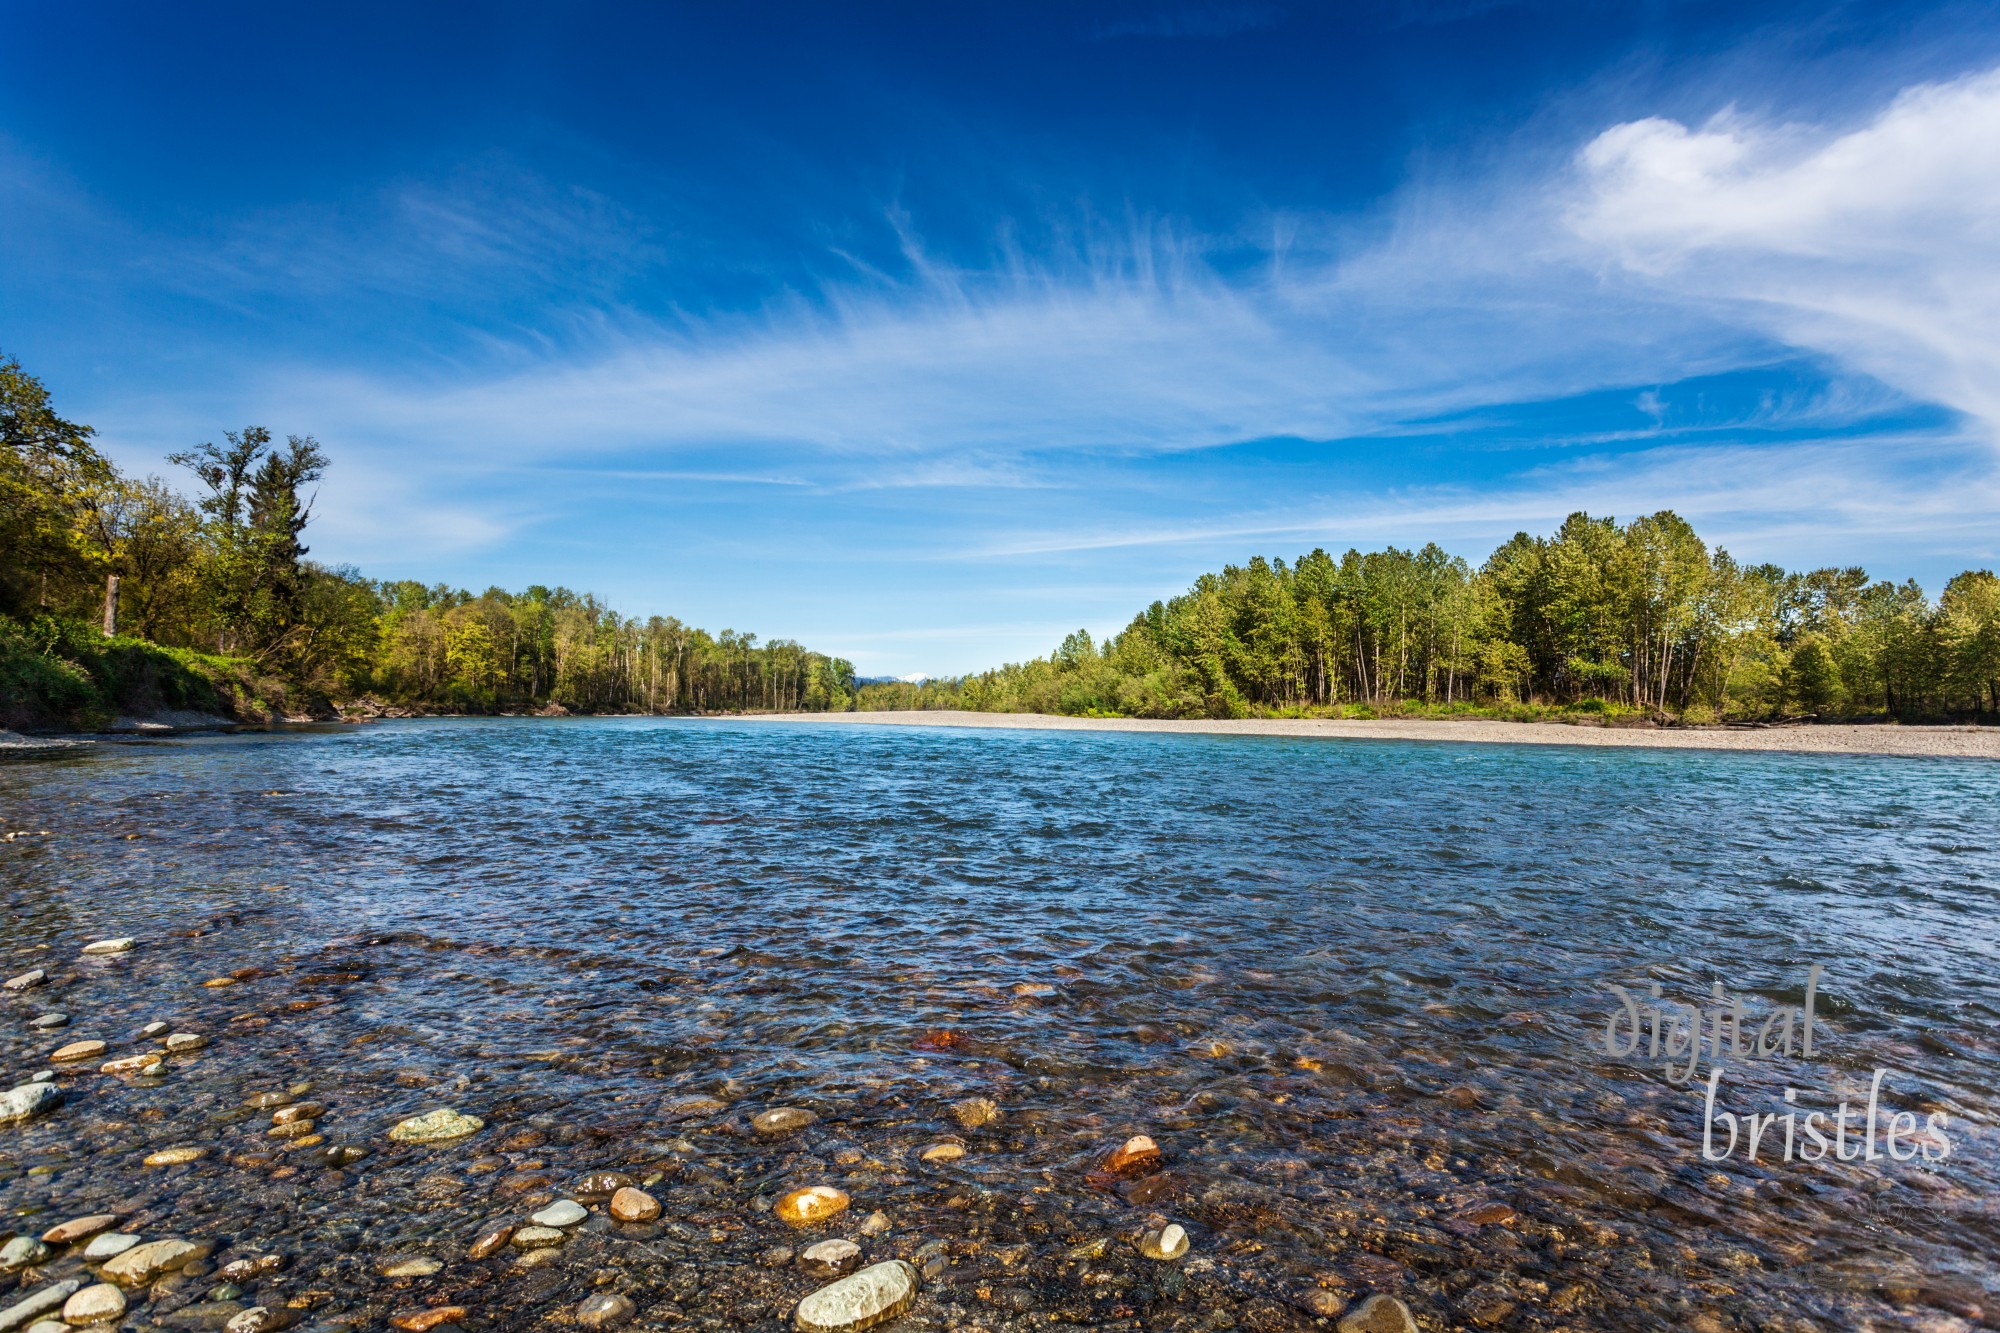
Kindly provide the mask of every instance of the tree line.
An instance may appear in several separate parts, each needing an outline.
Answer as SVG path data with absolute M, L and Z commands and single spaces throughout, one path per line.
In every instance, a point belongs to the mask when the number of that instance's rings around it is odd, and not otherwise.
M 1913 582 L 1872 581 L 1860 567 L 1789 572 L 1773 564 L 1742 565 L 1670 511 L 1628 521 L 1574 513 L 1549 537 L 1518 533 L 1477 568 L 1431 544 L 1417 550 L 1311 552 L 1292 563 L 1260 557 L 1201 577 L 1181 596 L 1154 603 L 1101 645 L 1079 629 L 1047 657 L 953 680 L 863 686 L 862 707 L 935 707 L 1165 717 L 1476 711 L 1526 715 L 1542 709 L 1637 714 L 1702 722 L 1784 716 L 1885 717 L 1908 721 L 2000 716 L 2000 580 L 1988 569 L 1960 573 L 1934 602 Z
M 192 500 L 158 477 L 126 478 L 93 446 L 91 430 L 60 417 L 43 386 L 14 360 L 0 358 L 0 704 L 79 691 L 183 675 L 261 685 L 296 712 L 330 698 L 421 710 L 678 712 L 919 707 L 1170 717 L 1340 713 L 1578 710 L 1710 721 L 1800 715 L 1921 720 L 2000 717 L 2000 580 L 1988 569 L 1957 574 L 1934 601 L 1916 583 L 1873 580 L 1859 567 L 1790 572 L 1772 564 L 1742 565 L 1670 511 L 1626 521 L 1575 513 L 1551 536 L 1516 534 L 1476 568 L 1436 546 L 1254 560 L 1200 577 L 1183 595 L 1154 603 L 1102 644 L 1080 629 L 1045 657 L 951 680 L 857 685 L 851 663 L 789 642 L 620 615 L 590 595 L 536 585 L 518 593 L 377 580 L 312 561 L 303 539 L 327 455 L 310 435 L 279 441 L 255 426 L 169 457 L 192 481 Z
M 311 435 L 277 440 L 256 426 L 169 456 L 190 478 L 193 499 L 159 477 L 127 478 L 96 448 L 91 429 L 59 416 L 45 387 L 11 358 L 0 358 L 0 685 L 16 718 L 36 715 L 35 696 L 105 687 L 117 695 L 131 677 L 193 672 L 210 682 L 260 688 L 288 711 L 313 711 L 329 701 L 373 701 L 389 708 L 473 712 L 563 708 L 584 711 L 840 710 L 851 706 L 856 684 L 850 662 L 783 641 L 727 630 L 715 635 L 668 617 L 624 617 L 590 595 L 544 586 L 478 593 L 409 581 L 377 581 L 311 560 L 303 539 L 328 456 Z

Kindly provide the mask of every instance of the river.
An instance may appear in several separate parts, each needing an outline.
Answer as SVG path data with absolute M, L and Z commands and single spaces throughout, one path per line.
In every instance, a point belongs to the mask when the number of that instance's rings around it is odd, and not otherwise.
M 215 1253 L 131 1297 L 135 1326 L 215 1327 L 253 1303 L 329 1333 L 412 1311 L 459 1309 L 442 1328 L 526 1328 L 599 1292 L 629 1297 L 632 1328 L 777 1328 L 818 1277 L 797 1258 L 816 1239 L 853 1238 L 867 1259 L 909 1258 L 922 1285 L 902 1328 L 1320 1328 L 1373 1292 L 1402 1299 L 1426 1328 L 1778 1330 L 2000 1326 L 1993 1097 L 2000 1068 L 2000 767 L 1966 761 L 1176 735 L 758 725 L 708 719 L 452 719 L 103 745 L 0 763 L 1 974 L 44 969 L 47 982 L 0 998 L 6 1088 L 53 1067 L 64 1104 L 0 1135 L 0 1238 L 103 1212 L 129 1233 L 204 1241 Z M 1675 1083 L 1664 1055 L 1620 1054 L 1622 1001 L 1742 1004 L 1748 1026 L 1804 1002 L 1812 974 L 1815 1053 L 1725 1054 Z M 591 1212 L 533 1265 L 518 1245 L 470 1259 L 473 1238 L 567 1197 Z M 102 1039 L 105 1061 L 157 1048 L 147 1022 L 208 1038 L 142 1076 L 47 1060 L 59 1044 Z M 387 1138 L 399 1120 L 444 1106 L 485 1121 L 478 1134 L 430 1147 Z M 848 1210 L 811 1229 L 787 1226 L 772 1205 L 807 1184 L 843 1190 Z M 652 1194 L 663 1215 L 629 1224 L 605 1214 L 603 1172 Z M 1854 1107 L 1846 1148 L 1806 1162 L 1804 1119 Z M 1159 1145 L 1159 1170 L 1112 1173 L 1106 1155 L 1141 1133 Z M 312 1135 L 272 1138 L 270 1103 L 313 1103 Z M 1181 1259 L 1148 1259 L 1135 1242 L 1171 1222 L 1192 1239 Z M 804 1128 L 760 1134 L 752 1117 L 777 1106 L 811 1112 Z M 20 1284 L 89 1272 L 60 1247 Z M 284 1264 L 225 1286 L 222 1265 L 269 1252 Z M 1757 1161 L 1743 1132 L 1719 1160 L 1725 1128 L 1768 1113 Z M 150 1152 L 199 1147 L 184 1165 L 144 1166 Z M 1879 1106 L 1868 1157 L 1858 1141 L 1872 1086 Z M 131 937 L 129 952 L 80 955 L 105 937 Z M 1907 1162 L 1885 1143 L 1901 1111 Z

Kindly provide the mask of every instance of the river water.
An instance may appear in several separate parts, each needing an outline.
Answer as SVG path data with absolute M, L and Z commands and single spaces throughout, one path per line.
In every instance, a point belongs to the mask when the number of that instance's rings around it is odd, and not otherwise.
M 110 1058 L 155 1048 L 137 1029 L 156 1020 L 210 1039 L 148 1078 L 63 1066 L 64 1106 L 0 1134 L 0 1239 L 90 1212 L 118 1213 L 125 1231 L 211 1242 L 212 1258 L 133 1297 L 132 1326 L 212 1327 L 253 1302 L 329 1332 L 452 1304 L 466 1330 L 561 1322 L 592 1292 L 626 1294 L 638 1328 L 777 1328 L 815 1279 L 792 1253 L 834 1235 L 923 1274 L 906 1328 L 1328 1328 L 1343 1304 L 1392 1293 L 1428 1328 L 1815 1329 L 2000 1327 L 2000 1178 L 1991 1110 L 2000 1071 L 2000 767 L 1971 761 L 650 719 L 400 721 L 339 730 L 110 744 L 0 766 L 1 901 L 0 975 L 43 967 L 50 983 L 0 999 L 1 1090 L 27 1078 L 65 1041 L 103 1039 Z M 1604 1051 L 1616 984 L 1645 1003 L 1741 997 L 1753 1023 L 1804 996 L 1815 963 L 1815 1053 L 1723 1060 L 1714 1111 L 1831 1115 L 1850 1102 L 1849 1160 L 1784 1161 L 1775 1120 L 1756 1160 L 1703 1158 L 1707 1060 L 1681 1085 L 1653 1057 Z M 465 1253 L 481 1229 L 581 1194 L 594 1216 L 537 1267 Z M 624 1173 L 664 1204 L 657 1223 L 614 1224 L 581 1176 Z M 391 1142 L 391 1125 L 440 1106 L 483 1118 L 481 1133 L 438 1147 Z M 811 1183 L 847 1191 L 849 1211 L 802 1232 L 773 1215 L 773 1200 Z M 1879 1127 L 1909 1111 L 1908 1162 L 1860 1152 L 1860 1126 L 1877 1069 Z M 312 1142 L 273 1139 L 252 1095 L 323 1104 Z M 1128 1179 L 1104 1171 L 1105 1155 L 1135 1133 L 1157 1140 L 1164 1169 Z M 1172 1221 L 1193 1239 L 1179 1261 L 1146 1259 L 1134 1239 Z M 266 1252 L 286 1266 L 216 1293 L 223 1262 Z M 783 1105 L 818 1117 L 795 1134 L 757 1135 L 750 1118 Z M 6 1286 L 84 1272 L 63 1252 Z M 82 943 L 130 935 L 130 953 L 86 959 Z M 169 1145 L 206 1150 L 188 1165 L 142 1165 Z M 414 1255 L 439 1271 L 391 1278 L 380 1270 Z M 940 1141 L 965 1147 L 954 1161 L 921 1160 Z

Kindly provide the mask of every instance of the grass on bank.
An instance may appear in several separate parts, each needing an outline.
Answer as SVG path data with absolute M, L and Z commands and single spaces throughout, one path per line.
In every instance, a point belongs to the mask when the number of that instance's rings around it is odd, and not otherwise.
M 104 728 L 121 716 L 145 716 L 167 711 L 197 712 L 248 722 L 269 721 L 286 715 L 287 687 L 283 682 L 259 675 L 251 662 L 158 645 L 132 636 L 106 637 L 85 622 L 42 616 L 24 624 L 0 618 L 0 727 L 24 732 L 85 731 Z

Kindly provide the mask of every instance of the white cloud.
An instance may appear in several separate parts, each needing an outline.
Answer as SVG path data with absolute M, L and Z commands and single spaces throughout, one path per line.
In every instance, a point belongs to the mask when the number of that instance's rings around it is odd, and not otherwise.
M 315 554 L 404 569 L 436 559 L 569 561 L 550 576 L 597 587 L 633 565 L 627 547 L 661 539 L 643 512 L 655 502 L 718 569 L 743 563 L 733 536 L 775 520 L 800 549 L 861 547 L 884 568 L 926 568 L 963 581 L 981 558 L 1022 572 L 1060 567 L 1065 553 L 1130 551 L 1134 583 L 1263 551 L 1437 539 L 1473 557 L 1516 527 L 1547 529 L 1574 507 L 1626 516 L 1672 505 L 1740 554 L 1801 564 L 1915 552 L 1988 562 L 2000 500 L 1992 452 L 1920 431 L 1881 435 L 1879 420 L 1912 401 L 1945 403 L 2000 437 L 2000 73 L 1914 88 L 1848 125 L 1778 124 L 1726 113 L 1698 126 L 1636 118 L 1590 138 L 1568 174 L 1498 154 L 1487 177 L 1418 181 L 1367 217 L 1263 219 L 1263 239 L 1191 236 L 1155 219 L 1081 236 L 1062 226 L 973 260 L 927 252 L 898 213 L 905 265 L 894 275 L 827 257 L 841 279 L 751 312 L 670 309 L 646 320 L 612 299 L 633 274 L 657 280 L 644 210 L 491 172 L 394 187 L 353 226 L 306 209 L 250 219 L 207 259 L 133 235 L 136 273 L 243 311 L 274 343 L 212 352 L 214 370 L 89 413 L 134 466 L 244 420 L 315 432 L 334 451 Z M 446 309 L 483 338 L 372 354 L 353 340 L 289 340 L 264 311 L 380 311 L 387 292 Z M 1385 466 L 1294 474 L 1301 492 L 1258 496 L 1192 452 L 1267 436 L 1368 437 Z M 1677 413 L 1677 381 L 1790 358 L 1790 347 L 1815 352 L 1835 373 L 1753 407 Z M 1599 389 L 1634 407 L 1628 423 L 1508 409 Z M 743 574 L 725 614 L 771 625 L 770 590 Z M 1565 463 L 1551 468 L 1497 457 L 1513 444 L 1562 446 Z M 958 612 L 880 611 L 884 634 L 923 635 L 911 622 Z M 857 543 L 842 518 L 890 516 Z M 577 270 L 609 275 L 550 296 Z M 1872 421 L 1878 433 L 1859 443 L 1840 434 Z M 1052 606 L 1096 605 L 1052 588 Z M 1454 432 L 1495 450 L 1478 460 Z
M 1583 192 L 1568 216 L 1577 235 L 1662 294 L 1684 300 L 1735 305 L 1745 318 L 1791 344 L 1821 351 L 1918 399 L 1949 405 L 1976 420 L 1990 440 L 2000 444 L 2000 70 L 1909 88 L 1865 123 L 1849 128 L 1757 123 L 1725 111 L 1698 129 L 1655 117 L 1616 125 L 1596 137 L 1579 156 Z

